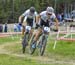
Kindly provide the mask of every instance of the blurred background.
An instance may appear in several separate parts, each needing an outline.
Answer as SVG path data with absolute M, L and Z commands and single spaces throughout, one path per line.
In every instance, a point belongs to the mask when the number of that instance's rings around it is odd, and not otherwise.
M 24 11 L 32 6 L 34 6 L 38 12 L 38 13 L 42 11 L 43 10 L 45 10 L 47 6 L 51 6 L 54 7 L 55 11 L 56 14 L 60 13 L 64 13 L 66 15 L 64 16 L 70 17 L 71 12 L 74 10 L 75 10 L 75 0 L 0 0 L 0 23 L 7 23 L 5 22 L 9 23 L 13 23 L 18 22 L 18 18 Z

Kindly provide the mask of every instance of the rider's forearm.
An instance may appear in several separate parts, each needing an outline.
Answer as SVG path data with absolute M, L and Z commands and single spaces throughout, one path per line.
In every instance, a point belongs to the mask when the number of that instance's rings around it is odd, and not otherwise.
M 23 21 L 22 25 L 25 26 L 27 25 L 27 22 L 25 21 Z
M 19 22 L 20 24 L 23 17 L 22 14 L 19 18 Z
M 38 16 L 40 15 L 36 16 L 36 24 L 40 23 L 39 22 L 40 16 Z
M 55 20 L 56 24 L 56 28 L 58 31 L 58 22 L 57 18 Z

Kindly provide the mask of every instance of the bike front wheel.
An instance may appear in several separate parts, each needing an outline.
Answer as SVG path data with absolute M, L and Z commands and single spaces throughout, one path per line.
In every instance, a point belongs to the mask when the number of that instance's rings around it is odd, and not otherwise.
M 33 35 L 30 42 L 30 53 L 31 55 L 35 52 L 36 46 L 37 45 L 33 43 L 34 35 Z M 34 44 L 34 48 L 33 46 Z
M 24 54 L 25 52 L 27 44 L 28 46 L 29 35 L 30 34 L 25 34 L 22 42 L 22 50 Z
M 40 54 L 42 57 L 45 51 L 47 40 L 48 39 L 44 36 L 42 36 L 42 40 L 41 38 L 39 45 L 40 43 Z

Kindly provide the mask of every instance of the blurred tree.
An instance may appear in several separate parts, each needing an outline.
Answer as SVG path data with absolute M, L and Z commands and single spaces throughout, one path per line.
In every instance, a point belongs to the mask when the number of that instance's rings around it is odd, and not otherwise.
M 51 6 L 55 8 L 56 7 L 55 11 L 56 9 L 56 12 L 63 12 L 67 10 L 68 10 L 69 13 L 70 7 L 70 6 L 73 7 L 71 9 L 75 9 L 75 0 L 0 0 L 0 20 L 2 20 L 1 23 L 4 22 L 8 21 L 8 19 L 12 19 L 10 20 L 14 22 L 18 22 L 18 18 L 24 11 L 32 6 L 34 6 L 38 12 L 40 12 L 46 9 L 47 6 Z M 71 6 L 72 5 L 73 3 L 73 6 Z M 55 5 L 56 5 L 57 6 L 55 6 Z M 14 18 L 14 21 L 13 20 Z M 10 21 L 10 23 L 11 23 L 11 22 Z

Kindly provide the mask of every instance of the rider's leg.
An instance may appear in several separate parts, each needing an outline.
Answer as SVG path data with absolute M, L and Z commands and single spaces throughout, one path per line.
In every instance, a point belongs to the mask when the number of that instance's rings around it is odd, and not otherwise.
M 31 26 L 32 27 L 30 31 L 30 37 L 31 37 L 33 33 L 33 28 L 32 30 L 33 26 L 33 19 L 29 18 L 27 18 L 27 25 Z
M 22 39 L 24 37 L 25 27 L 23 25 L 22 32 Z
M 32 47 L 32 48 L 36 48 L 36 43 L 39 37 L 42 32 L 42 29 L 40 27 L 36 32 L 35 34 L 34 32 L 34 36 L 32 44 L 33 44 Z
M 35 34 L 34 41 L 35 43 L 37 41 L 39 37 L 42 32 L 42 29 L 40 28 L 39 27 Z
M 24 37 L 25 31 L 25 27 L 27 24 L 27 22 L 25 18 L 22 24 L 23 27 L 22 32 L 22 39 Z
M 31 37 L 34 31 L 34 29 L 31 29 L 30 32 L 30 37 Z

